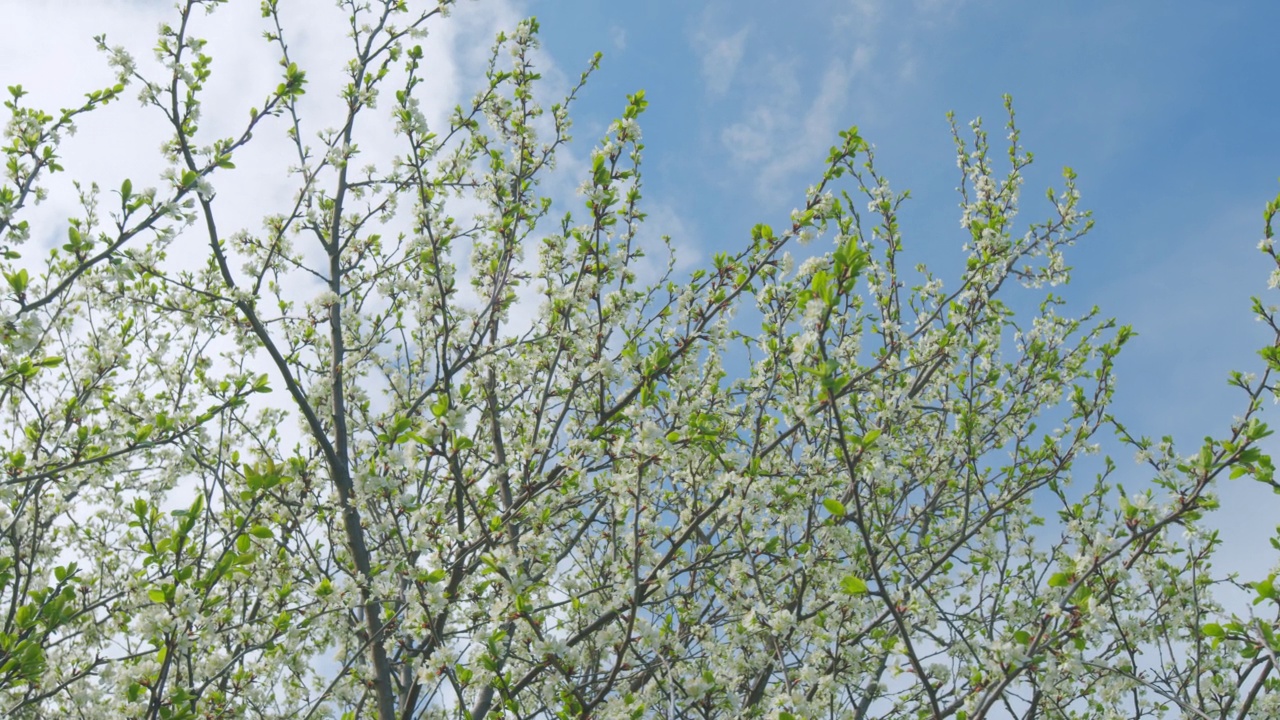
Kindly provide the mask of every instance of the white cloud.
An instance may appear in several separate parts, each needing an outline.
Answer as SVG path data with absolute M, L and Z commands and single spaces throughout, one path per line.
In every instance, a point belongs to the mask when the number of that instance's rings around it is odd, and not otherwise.
M 609 30 L 609 34 L 610 40 L 616 50 L 620 52 L 626 49 L 627 45 L 627 34 L 625 29 L 616 25 L 612 25 Z
M 636 243 L 646 254 L 636 267 L 637 281 L 643 285 L 658 281 L 666 271 L 668 262 L 672 260 L 662 239 L 669 236 L 674 255 L 673 276 L 679 276 L 701 265 L 703 256 L 701 249 L 707 246 L 704 239 L 698 236 L 689 222 L 670 204 L 646 198 L 646 219 L 637 234 Z
M 752 174 L 757 196 L 772 199 L 775 187 L 795 185 L 794 175 L 820 161 L 836 137 L 837 130 L 850 121 L 851 86 L 871 71 L 877 55 L 876 32 L 885 9 L 880 0 L 860 0 L 831 7 L 827 17 L 831 34 L 842 39 L 841 46 L 824 46 L 820 52 L 811 52 L 814 48 L 778 48 L 770 46 L 767 52 L 747 53 L 748 28 L 729 35 L 711 33 L 710 12 L 704 13 L 701 29 L 693 36 L 700 53 L 704 80 L 712 97 L 725 96 L 734 84 L 740 86 L 733 98 L 743 106 L 736 119 L 720 130 L 720 140 L 732 163 Z
M 763 200 L 773 200 L 777 186 L 792 187 L 805 179 L 797 176 L 815 169 L 837 138 L 837 132 L 851 124 L 872 124 L 900 85 L 915 81 L 919 66 L 920 28 L 949 23 L 959 0 L 919 0 L 913 3 L 886 3 L 881 0 L 858 0 L 854 2 L 827 2 L 814 12 L 823 13 L 825 26 L 806 34 L 813 46 L 765 44 L 758 51 L 746 52 L 746 32 L 719 36 L 719 44 L 708 41 L 702 49 L 703 74 L 713 95 L 717 91 L 741 107 L 718 132 L 719 139 L 732 164 L 755 180 L 755 193 Z M 703 30 L 694 37 L 711 37 L 704 12 Z M 760 17 L 758 26 L 771 21 L 769 17 Z M 884 37 L 896 38 L 892 44 L 885 44 Z
M 0 0 L 0 13 L 13 28 L 56 28 L 61 42 L 52 50 L 49 37 L 33 32 L 11 32 L 0 46 L 0 86 L 21 84 L 32 94 L 23 103 L 49 110 L 77 105 L 85 92 L 114 84 L 114 75 L 91 38 L 105 32 L 108 46 L 122 45 L 133 55 L 143 76 L 165 77 L 152 52 L 159 23 L 173 21 L 176 13 L 168 3 L 104 2 L 29 3 Z M 157 108 L 140 106 L 136 82 L 121 100 L 81 118 L 77 135 L 66 139 L 59 152 L 66 172 L 48 178 L 49 200 L 22 212 L 33 228 L 32 243 L 47 246 L 66 238 L 67 219 L 82 214 L 71 180 L 101 185 L 104 216 L 111 207 L 111 191 L 128 177 L 137 189 L 165 184 L 160 175 L 167 167 L 160 146 L 172 133 Z M 279 49 L 262 38 L 263 21 L 254 3 L 228 3 L 211 15 L 195 13 L 190 32 L 207 39 L 212 73 L 203 94 L 198 143 L 241 134 L 250 114 L 280 81 Z M 495 32 L 513 29 L 519 17 L 508 2 L 460 5 L 452 20 L 430 24 L 430 37 L 423 41 L 423 82 L 415 93 L 430 124 L 443 127 L 454 104 L 467 102 L 480 85 Z M 262 119 L 248 145 L 234 159 L 237 168 L 212 175 L 219 235 L 228 239 L 239 231 L 260 232 L 264 215 L 289 211 L 300 180 L 289 169 L 300 161 L 287 133 L 289 122 L 282 117 Z M 341 10 L 327 3 L 313 7 L 282 3 L 290 56 L 307 74 L 306 94 L 299 103 L 302 141 L 321 156 L 325 148 L 316 134 L 343 125 L 346 107 L 341 95 L 350 43 Z M 387 78 L 378 108 L 360 116 L 359 153 L 352 164 L 360 168 L 372 162 L 389 169 L 392 156 L 404 151 L 390 124 L 395 78 Z M 181 234 L 169 249 L 169 270 L 199 268 L 207 255 L 208 240 L 200 225 Z M 304 303 L 321 292 L 317 279 L 298 272 L 282 280 L 284 296 Z M 312 238 L 300 236 L 295 245 L 311 260 L 323 253 Z M 211 358 L 235 350 L 229 341 L 220 341 L 205 350 Z M 44 253 L 28 247 L 22 255 L 37 264 Z M 543 70 L 555 78 L 554 66 L 543 57 Z M 475 207 L 453 207 L 462 217 Z M 238 260 L 231 270 L 241 272 Z
M 11 28 L 49 28 L 60 40 L 54 50 L 48 33 L 11 32 L 0 47 L 0 85 L 22 84 L 30 94 L 23 103 L 51 110 L 76 105 L 85 92 L 114 84 L 114 74 L 91 38 L 105 33 L 108 46 L 122 46 L 134 56 L 142 73 L 154 77 L 164 75 L 152 52 L 159 23 L 174 20 L 175 12 L 168 3 L 103 1 L 48 4 L 0 0 L 0 11 Z M 139 106 L 136 82 L 120 101 L 80 119 L 78 134 L 65 142 L 61 152 L 67 172 L 50 180 L 51 200 L 26 214 L 33 224 L 57 229 L 77 210 L 69 179 L 99 182 L 104 189 L 116 188 L 126 176 L 138 187 L 161 184 L 159 176 L 165 164 L 158 147 L 171 133 L 157 109 Z M 204 92 L 199 140 L 203 143 L 240 133 L 248 120 L 250 108 L 259 105 L 280 80 L 279 49 L 261 37 L 266 27 L 254 3 L 228 3 L 211 15 L 195 13 L 190 32 L 209 40 L 206 52 L 213 57 L 212 75 Z M 453 107 L 479 88 L 494 33 L 512 28 L 520 17 L 508 2 L 460 5 L 451 21 L 430 23 L 430 37 L 423 41 L 423 83 L 416 91 L 429 121 L 439 128 Z M 342 125 L 346 107 L 340 97 L 350 41 L 341 10 L 326 4 L 301 10 L 290 4 L 283 5 L 291 59 L 307 72 L 307 93 L 300 103 L 305 144 L 320 147 L 316 132 Z M 256 228 L 263 213 L 279 210 L 293 195 L 287 169 L 299 160 L 286 135 L 284 118 L 268 118 L 259 125 L 249 146 L 236 159 L 237 169 L 212 176 L 221 213 L 236 220 L 222 231 L 228 235 L 238 227 Z M 398 148 L 392 133 L 366 135 L 357 164 L 387 161 Z M 387 87 L 377 110 L 367 114 L 368 121 L 388 122 L 392 88 Z
M 699 33 L 693 40 L 695 51 L 699 53 L 701 61 L 701 72 L 709 94 L 713 96 L 722 96 L 728 91 L 742 61 L 750 28 L 745 27 L 732 34 L 714 37 L 707 33 Z
M 756 191 L 763 197 L 769 197 L 777 186 L 790 186 L 791 176 L 818 161 L 834 141 L 838 130 L 846 120 L 850 84 L 872 64 L 873 52 L 868 46 L 856 46 L 850 58 L 837 58 L 827 64 L 815 95 L 810 99 L 804 98 L 798 89 L 801 85 L 798 68 L 793 64 L 778 63 L 753 95 L 758 99 L 745 118 L 726 127 L 721 134 L 721 141 L 734 164 L 752 166 L 756 179 Z

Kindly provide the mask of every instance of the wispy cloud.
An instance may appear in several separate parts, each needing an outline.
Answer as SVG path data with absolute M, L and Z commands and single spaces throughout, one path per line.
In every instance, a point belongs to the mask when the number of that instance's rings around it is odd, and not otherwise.
M 960 0 L 919 0 L 909 3 L 862 0 L 838 2 L 832 1 L 808 7 L 801 17 L 788 17 L 788 11 L 773 9 L 754 15 L 755 28 L 805 24 L 804 41 L 824 47 L 816 54 L 790 40 L 755 43 L 762 31 L 713 32 L 712 18 L 725 16 L 725 6 L 715 5 L 702 13 L 702 24 L 692 40 L 703 41 L 698 51 L 710 100 L 739 105 L 731 120 L 715 132 L 731 164 L 754 179 L 754 191 L 762 200 L 776 197 L 775 187 L 792 187 L 824 157 L 839 130 L 857 119 L 864 124 L 892 104 L 893 94 L 917 77 L 924 36 L 936 34 L 938 26 L 952 23 Z M 796 38 L 796 33 L 779 31 L 777 38 Z M 813 18 L 822 18 L 822 23 L 814 28 Z
M 822 71 L 815 96 L 805 97 L 801 91 L 800 69 L 794 64 L 776 63 L 771 71 L 757 82 L 750 95 L 754 105 L 743 119 L 724 128 L 719 137 L 732 162 L 738 165 L 751 167 L 756 177 L 756 192 L 762 196 L 771 195 L 771 189 L 788 182 L 792 175 L 808 166 L 821 157 L 832 143 L 840 126 L 848 114 L 850 84 L 871 66 L 874 56 L 873 47 L 858 45 L 848 57 L 831 60 Z
M 702 76 L 708 94 L 715 97 L 722 96 L 728 91 L 741 64 L 750 30 L 750 27 L 744 27 L 729 35 L 717 35 L 711 30 L 705 28 L 696 34 L 693 40 L 695 49 L 700 55 Z
M 624 27 L 614 25 L 609 28 L 609 37 L 614 49 L 620 52 L 625 50 L 627 46 L 627 33 Z

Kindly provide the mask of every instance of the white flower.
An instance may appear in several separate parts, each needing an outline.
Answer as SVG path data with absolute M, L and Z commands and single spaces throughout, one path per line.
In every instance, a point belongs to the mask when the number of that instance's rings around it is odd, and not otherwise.
M 796 271 L 796 278 L 806 278 L 810 276 L 817 270 L 826 264 L 827 258 L 823 256 L 813 256 L 804 260 Z
M 207 176 L 200 176 L 196 182 L 195 189 L 200 198 L 206 202 L 212 199 L 216 193 L 212 185 Z

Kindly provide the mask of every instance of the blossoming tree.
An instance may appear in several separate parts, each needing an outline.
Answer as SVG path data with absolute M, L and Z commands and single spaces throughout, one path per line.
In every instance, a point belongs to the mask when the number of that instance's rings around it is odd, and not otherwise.
M 141 70 L 129 51 L 102 43 L 121 83 L 56 118 L 26 107 L 12 88 L 0 213 L 8 288 L 3 343 L 5 478 L 0 485 L 0 707 L 10 717 L 276 718 L 707 717 L 1274 717 L 1278 711 L 1276 619 L 1225 617 L 1213 600 L 1212 537 L 1197 527 L 1218 476 L 1247 474 L 1274 483 L 1257 441 L 1269 432 L 1256 416 L 1280 362 L 1280 327 L 1263 377 L 1235 376 L 1249 403 L 1227 434 L 1188 458 L 1128 433 L 1108 414 L 1114 358 L 1132 332 L 1091 314 L 1067 318 L 1051 288 L 1069 280 L 1063 252 L 1091 226 L 1068 170 L 1043 222 L 1015 228 L 1025 154 L 1009 108 L 1007 168 L 1001 172 L 980 122 L 956 134 L 966 261 L 950 278 L 905 261 L 900 204 L 856 129 L 847 130 L 784 227 L 756 226 L 740 248 L 687 277 L 644 277 L 642 257 L 668 251 L 642 239 L 641 91 L 593 149 L 573 212 L 542 185 L 568 141 L 575 90 L 548 107 L 540 99 L 534 20 L 498 38 L 480 93 L 438 123 L 422 109 L 423 36 L 450 8 L 395 0 L 339 3 L 351 32 L 337 116 L 312 117 L 303 96 L 318 92 L 290 50 L 289 15 L 273 0 L 261 4 L 266 33 L 284 72 L 231 137 L 212 137 L 201 123 L 211 66 L 196 9 L 216 10 L 221 0 L 185 0 L 157 40 L 164 76 Z M 57 144 L 75 116 L 121 96 L 129 84 L 168 125 L 161 188 L 80 189 L 83 214 L 68 221 L 68 240 L 38 265 L 21 214 L 58 163 Z M 235 164 L 273 133 L 292 148 L 291 199 L 252 227 L 238 226 L 216 188 L 239 181 Z M 1125 493 L 1103 475 L 1072 485 L 1072 466 L 1113 428 L 1148 461 L 1152 488 Z M 1278 602 L 1273 577 L 1250 587 L 1269 607 Z M 365 162 L 389 136 L 391 152 Z

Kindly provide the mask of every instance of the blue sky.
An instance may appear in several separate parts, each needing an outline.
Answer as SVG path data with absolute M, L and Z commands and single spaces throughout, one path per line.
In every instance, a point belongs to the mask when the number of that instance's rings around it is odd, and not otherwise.
M 1046 206 L 1037 202 L 1065 164 L 1077 170 L 1085 205 L 1094 210 L 1097 228 L 1071 255 L 1077 270 L 1068 297 L 1095 304 L 1142 332 L 1125 359 L 1123 392 L 1167 405 L 1176 386 L 1180 405 L 1146 413 L 1156 425 L 1176 419 L 1196 436 L 1220 426 L 1225 371 L 1253 363 L 1252 349 L 1265 339 L 1248 313 L 1248 297 L 1265 289 L 1266 266 L 1254 247 L 1261 236 L 1261 207 L 1280 190 L 1280 101 L 1267 89 L 1269 73 L 1280 71 L 1280 45 L 1273 37 L 1280 10 L 1276 3 L 1092 2 L 1049 5 L 1005 2 L 819 2 L 796 4 L 744 2 L 614 4 L 573 0 L 532 0 L 526 7 L 541 19 L 546 49 L 567 74 L 599 48 L 606 58 L 577 113 L 580 140 L 592 137 L 633 89 L 646 89 L 647 197 L 673 207 L 702 250 L 735 247 L 754 222 L 781 220 L 816 174 L 837 130 L 854 123 L 877 148 L 877 161 L 898 188 L 913 191 L 906 215 L 908 246 L 926 258 L 957 252 L 963 240 L 956 210 L 958 174 L 944 113 L 953 109 L 962 123 L 980 114 L 997 137 L 1003 120 L 1001 93 L 1012 93 L 1025 145 L 1038 159 L 1026 184 L 1023 218 L 1038 219 Z
M 563 87 L 598 49 L 606 55 L 575 111 L 579 159 L 623 107 L 626 94 L 644 88 L 651 103 L 645 117 L 646 197 L 655 231 L 669 233 L 687 265 L 742 245 L 753 223 L 781 224 L 817 174 L 837 131 L 854 123 L 877 149 L 877 164 L 897 188 L 913 191 L 904 216 L 907 252 L 947 278 L 955 278 L 963 239 L 955 190 L 959 179 L 945 113 L 952 109 L 962 124 L 981 114 L 995 138 L 1003 137 L 1002 93 L 1013 94 L 1024 145 L 1037 156 L 1025 188 L 1022 219 L 1038 220 L 1048 212 L 1041 195 L 1068 164 L 1078 172 L 1084 205 L 1094 210 L 1097 227 L 1067 258 L 1077 269 L 1065 295 L 1076 309 L 1095 304 L 1140 332 L 1120 357 L 1116 412 L 1137 434 L 1173 434 L 1187 454 L 1205 434 L 1223 436 L 1242 399 L 1225 385 L 1229 369 L 1259 369 L 1255 349 L 1268 340 L 1249 312 L 1249 296 L 1264 293 L 1269 269 L 1257 251 L 1263 203 L 1280 191 L 1280 98 L 1274 90 L 1280 66 L 1280 4 L 1272 0 L 1031 3 L 1011 0 L 812 0 L 788 3 L 742 0 L 611 2 L 580 0 L 461 0 L 457 28 L 432 33 L 440 48 L 432 80 L 445 108 L 471 92 L 464 58 L 523 15 L 540 17 L 548 82 Z M 50 4 L 0 0 L 7 27 L 27 28 L 0 45 L 0 84 L 25 84 L 37 100 L 58 108 L 111 77 L 89 39 L 100 31 L 147 58 L 158 18 L 171 15 L 170 2 L 103 0 Z M 1220 521 L 1232 543 L 1223 564 L 1256 569 L 1280 508 L 1275 497 L 1240 482 L 1223 488 Z M 114 188 L 123 172 L 151 173 L 157 140 L 143 137 L 135 153 L 120 142 L 68 145 L 80 168 Z M 213 44 L 224 99 L 242 95 L 270 54 Z M 85 133 L 136 130 L 123 109 L 86 125 Z M 238 0 L 218 16 L 224 30 L 253 20 L 255 4 Z M 1123 448 L 1116 454 L 1125 480 L 1142 477 Z M 66 208 L 54 202 L 41 211 L 51 218 Z M 323 59 L 324 43 L 316 39 L 314 57 Z
M 1116 413 L 1135 433 L 1172 436 L 1188 454 L 1206 434 L 1222 437 L 1243 396 L 1225 385 L 1229 369 L 1260 370 L 1255 350 L 1269 339 L 1249 311 L 1251 295 L 1265 294 L 1269 268 L 1254 247 L 1262 234 L 1261 207 L 1280 190 L 1280 96 L 1273 91 L 1280 68 L 1280 4 L 1270 2 L 1217 3 L 1177 1 L 1054 3 L 842 0 L 790 3 L 748 1 L 607 3 L 578 0 L 531 0 L 524 7 L 542 23 L 545 48 L 563 72 L 572 73 L 598 48 L 606 57 L 577 113 L 580 137 L 592 137 L 621 106 L 623 94 L 643 87 L 652 103 L 644 119 L 647 150 L 647 197 L 673 209 L 690 245 L 704 254 L 738 246 L 754 222 L 781 222 L 815 176 L 837 130 L 853 123 L 877 149 L 877 163 L 898 189 L 912 190 L 904 221 L 908 253 L 952 278 L 964 239 L 958 221 L 957 173 L 945 113 L 952 109 L 962 124 L 980 114 L 995 139 L 1003 135 L 1002 93 L 1012 93 L 1024 144 L 1037 158 L 1025 187 L 1022 219 L 1032 221 L 1046 214 L 1043 188 L 1060 184 L 1064 164 L 1077 170 L 1084 204 L 1095 213 L 1096 229 L 1067 258 L 1077 270 L 1064 296 L 1078 309 L 1094 305 L 1140 332 L 1120 357 Z M 1280 506 L 1270 493 L 1241 481 L 1221 488 L 1224 509 L 1218 520 L 1229 543 L 1220 563 L 1231 568 L 1258 568 Z M 1119 479 L 1134 485 L 1142 475 L 1126 450 L 1118 449 Z

